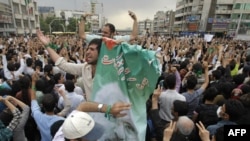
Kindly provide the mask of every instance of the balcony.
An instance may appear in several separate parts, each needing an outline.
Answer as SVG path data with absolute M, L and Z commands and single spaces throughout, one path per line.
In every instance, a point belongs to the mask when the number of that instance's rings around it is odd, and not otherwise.
M 176 21 L 174 22 L 175 26 L 177 24 L 181 24 L 185 22 L 182 21 Z
M 183 17 L 184 15 L 184 13 L 178 13 L 180 14 L 175 14 L 175 17 Z
M 22 15 L 20 14 L 15 14 L 15 18 L 18 19 L 22 19 Z
M 216 9 L 215 14 L 231 14 L 232 12 L 232 10 L 217 10 Z

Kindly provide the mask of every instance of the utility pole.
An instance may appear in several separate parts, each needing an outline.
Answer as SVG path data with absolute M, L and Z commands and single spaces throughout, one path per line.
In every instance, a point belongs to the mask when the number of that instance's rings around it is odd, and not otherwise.
M 50 36 L 51 34 L 51 25 L 52 25 L 54 21 L 59 20 L 63 20 L 61 19 L 53 19 L 49 24 Z M 64 30 L 65 30 L 65 29 L 64 28 Z

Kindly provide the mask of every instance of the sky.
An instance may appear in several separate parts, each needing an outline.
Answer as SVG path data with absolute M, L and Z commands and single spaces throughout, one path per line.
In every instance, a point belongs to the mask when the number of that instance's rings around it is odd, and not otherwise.
M 136 14 L 138 21 L 144 20 L 148 18 L 149 19 L 153 19 L 154 15 L 158 11 L 162 11 L 175 10 L 177 0 L 92 0 L 98 3 L 96 6 L 96 12 L 98 13 L 102 13 L 108 20 L 108 22 L 114 24 L 117 29 L 123 29 L 132 28 L 133 21 L 128 14 L 128 10 L 132 11 Z M 71 10 L 90 11 L 90 2 L 91 0 L 36 0 L 38 2 L 38 6 L 51 6 L 55 7 L 55 10 Z M 103 9 L 102 7 L 101 5 L 103 5 Z

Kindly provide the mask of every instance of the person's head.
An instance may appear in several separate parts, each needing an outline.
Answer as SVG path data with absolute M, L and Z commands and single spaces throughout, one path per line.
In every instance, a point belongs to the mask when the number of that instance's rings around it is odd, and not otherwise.
M 197 75 L 195 76 L 200 77 L 202 74 L 203 68 L 201 63 L 199 62 L 198 62 L 194 64 L 192 68 L 192 71 Z
M 58 84 L 63 84 L 64 82 L 64 77 L 62 73 L 56 73 L 54 76 L 55 83 Z
M 32 67 L 33 63 L 33 59 L 31 58 L 27 58 L 26 61 L 26 63 L 28 67 Z
M 240 96 L 239 100 L 241 101 L 245 108 L 246 108 L 250 109 L 250 93 L 246 93 L 248 94 L 243 94 L 245 95 Z
M 68 73 L 66 73 L 65 78 L 67 80 L 71 80 L 75 82 L 76 80 L 76 76 L 72 74 Z
M 164 87 L 168 89 L 175 89 L 176 83 L 176 77 L 174 73 L 170 73 L 165 77 L 164 82 Z
M 42 100 L 42 108 L 43 108 L 45 112 L 53 112 L 55 107 L 56 107 L 57 103 L 56 97 L 54 95 L 50 94 L 45 94 Z
M 218 91 L 217 88 L 213 87 L 210 87 L 204 91 L 203 94 L 203 101 L 207 101 L 205 100 L 209 101 L 213 101 L 216 96 L 218 95 Z
M 98 58 L 99 54 L 102 44 L 102 39 L 94 39 L 90 41 L 86 52 L 86 56 L 85 58 L 87 63 L 92 65 L 96 65 L 97 63 Z
M 188 111 L 188 103 L 186 101 L 176 100 L 173 102 L 172 113 L 172 114 L 176 120 L 179 116 L 183 116 L 187 115 Z
M 31 85 L 31 78 L 28 76 L 26 75 L 22 77 L 19 79 L 19 81 L 21 89 L 29 89 Z
M 44 73 L 48 74 L 52 74 L 53 68 L 54 67 L 50 64 L 46 64 L 44 67 Z
M 65 89 L 66 90 L 69 92 L 73 92 L 75 88 L 74 82 L 70 80 L 66 80 L 64 83 Z
M 14 63 L 10 62 L 7 64 L 7 69 L 10 71 L 15 71 L 16 69 L 16 67 Z
M 233 121 L 234 122 L 238 120 L 243 114 L 244 116 L 245 111 L 245 107 L 243 105 L 239 100 L 233 99 L 228 99 L 230 100 L 226 100 L 224 104 L 222 105 L 220 113 L 219 113 L 221 118 L 227 120 Z
M 190 75 L 185 79 L 187 80 L 186 83 L 186 88 L 191 90 L 195 89 L 196 85 L 197 85 L 198 81 L 195 75 Z
M 110 23 L 106 23 L 103 27 L 101 31 L 102 32 L 102 36 L 104 37 L 113 38 L 113 37 L 115 34 L 115 32 L 116 30 L 114 25 Z
M 65 138 L 69 140 L 75 140 L 79 141 L 83 140 L 92 141 L 97 140 L 103 135 L 104 131 L 104 127 L 100 124 L 94 121 L 92 117 L 88 114 L 84 112 L 78 111 L 73 111 L 65 120 L 62 126 L 62 131 L 63 133 Z
M 237 86 L 243 83 L 245 79 L 245 78 L 244 74 L 238 74 L 234 76 L 233 75 L 233 80 L 234 82 Z
M 177 121 L 176 123 L 176 127 L 178 131 L 182 134 L 186 136 L 190 135 L 193 131 L 195 127 L 194 123 L 191 119 L 186 116 L 180 116 Z
M 234 88 L 234 84 L 230 82 L 223 82 L 225 83 L 221 83 L 220 86 L 219 88 L 218 86 L 219 93 L 223 95 L 225 99 L 229 99 L 231 97 L 231 93 Z
M 219 80 L 221 78 L 221 74 L 222 75 L 220 70 L 215 70 L 213 71 L 212 72 L 212 78 L 215 80 Z
M 215 134 L 212 138 L 212 141 L 224 141 L 224 126 L 221 127 L 220 126 L 217 130 L 216 128 L 216 133 Z
M 44 92 L 45 88 L 45 83 L 43 79 L 38 79 L 35 84 L 36 90 L 39 91 Z
M 244 94 L 249 93 L 250 91 L 250 85 L 246 84 L 242 84 L 244 85 L 241 85 L 240 90 L 241 88 L 242 94 Z
M 35 59 L 35 70 L 38 69 L 40 70 L 38 71 L 43 71 L 43 65 L 42 60 L 41 62 L 38 58 L 36 61 Z M 45 64 L 45 66 L 46 66 L 46 65 Z

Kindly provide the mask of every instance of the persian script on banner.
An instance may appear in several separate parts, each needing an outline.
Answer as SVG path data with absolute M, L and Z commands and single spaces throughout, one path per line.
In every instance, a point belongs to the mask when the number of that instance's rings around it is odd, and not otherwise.
M 153 92 L 155 88 L 157 80 L 160 74 L 159 65 L 154 51 L 144 50 L 141 46 L 135 45 L 131 45 L 124 42 L 118 45 L 114 45 L 112 40 L 104 38 L 99 57 L 95 75 L 93 87 L 92 100 L 98 102 L 111 105 L 119 101 L 127 102 L 132 104 L 131 109 L 127 111 L 127 116 L 120 118 L 113 118 L 109 119 L 105 118 L 103 113 L 91 113 L 94 119 L 105 127 L 105 133 L 100 140 L 116 140 L 139 141 L 145 141 L 146 127 L 146 102 L 149 97 Z

